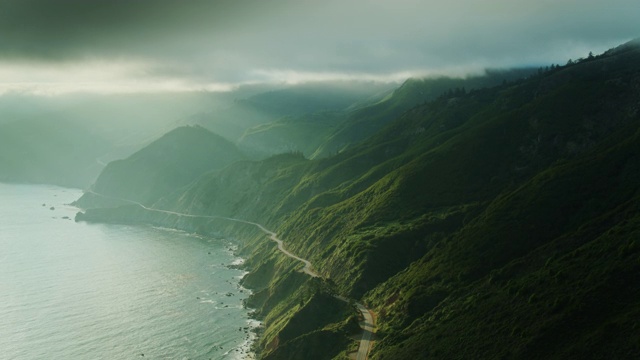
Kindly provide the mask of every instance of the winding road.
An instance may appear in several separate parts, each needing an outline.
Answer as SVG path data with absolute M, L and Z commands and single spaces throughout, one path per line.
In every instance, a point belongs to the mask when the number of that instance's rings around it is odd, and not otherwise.
M 361 338 L 357 355 L 356 360 L 366 360 L 371 346 L 371 341 L 375 326 L 374 319 L 371 312 L 364 305 L 360 303 L 355 303 L 356 306 L 363 316 L 364 320 L 363 324 L 361 325 L 363 330 L 362 338 Z
M 97 193 L 91 190 L 87 190 L 87 192 L 95 195 L 101 197 L 118 200 L 139 206 L 145 210 L 185 217 L 197 218 L 220 219 L 248 224 L 255 226 L 268 235 L 271 240 L 277 243 L 278 250 L 287 256 L 303 263 L 304 265 L 302 271 L 308 275 L 314 278 L 320 277 L 320 275 L 314 271 L 311 262 L 305 259 L 299 257 L 293 254 L 284 248 L 284 244 L 282 240 L 278 238 L 276 233 L 266 228 L 261 224 L 240 219 L 219 216 L 203 215 L 196 215 L 177 212 L 147 207 L 143 204 L 132 200 L 125 199 L 109 196 Z M 355 305 L 362 315 L 364 320 L 361 326 L 363 333 L 360 342 L 357 355 L 356 360 L 366 360 L 371 346 L 371 339 L 375 328 L 375 324 L 373 316 L 370 310 L 366 308 L 363 304 L 355 301 Z M 348 303 L 349 299 L 343 297 L 335 294 L 335 298 Z

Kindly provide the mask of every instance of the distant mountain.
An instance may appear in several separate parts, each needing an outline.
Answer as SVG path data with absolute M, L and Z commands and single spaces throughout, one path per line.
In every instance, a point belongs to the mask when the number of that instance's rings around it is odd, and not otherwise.
M 297 272 L 301 264 L 282 256 L 264 236 L 253 236 L 243 248 L 249 273 L 243 281 L 255 291 L 248 303 L 265 325 L 258 343 L 262 358 L 272 359 L 303 355 L 308 358 L 343 358 L 355 345 L 357 311 L 343 308 L 329 295 L 335 293 L 362 301 L 377 314 L 377 340 L 370 359 L 552 358 L 640 358 L 640 331 L 636 319 L 640 318 L 640 106 L 640 46 L 635 41 L 609 51 L 490 88 L 451 91 L 399 113 L 375 134 L 331 157 L 309 161 L 299 154 L 285 154 L 259 161 L 243 161 L 203 175 L 175 192 L 170 191 L 152 206 L 182 213 L 235 217 L 264 224 L 277 231 L 291 252 L 310 260 L 324 279 L 312 279 Z M 155 213 L 129 206 L 89 210 L 79 218 L 90 221 L 104 221 L 153 223 L 207 233 L 224 229 L 251 234 L 249 227 Z
M 414 106 L 428 102 L 448 92 L 465 91 L 499 85 L 504 82 L 508 82 L 523 78 L 535 73 L 535 69 L 529 68 L 510 70 L 486 70 L 485 74 L 463 78 L 442 77 L 419 79 L 409 79 L 387 97 L 374 104 L 356 109 L 347 114 L 345 119 L 336 129 L 331 132 L 322 145 L 318 147 L 312 155 L 313 158 L 325 157 L 347 149 L 352 146 L 363 141 L 383 128 L 387 124 L 401 114 Z
M 341 111 L 347 109 L 355 103 L 374 101 L 394 86 L 390 84 L 361 82 L 330 82 L 323 82 L 285 86 L 280 89 L 273 89 L 260 92 L 247 97 L 238 97 L 232 106 L 198 114 L 190 120 L 203 126 L 233 141 L 240 139 L 248 129 L 261 126 L 285 118 L 299 118 L 318 113 Z M 246 150 L 263 154 L 260 150 L 261 146 L 253 147 L 249 141 L 243 141 L 239 144 Z M 279 143 L 273 142 L 272 148 L 279 149 Z M 275 151 L 271 150 L 267 153 L 272 155 Z
M 512 70 L 487 70 L 485 74 L 466 78 L 457 78 L 443 77 L 423 79 L 409 79 L 397 89 L 385 91 L 346 106 L 347 101 L 353 101 L 355 97 L 343 97 L 341 107 L 331 107 L 331 100 L 323 108 L 319 106 L 328 98 L 324 93 L 312 93 L 319 97 L 311 104 L 318 104 L 317 109 L 335 109 L 331 111 L 315 111 L 313 106 L 297 106 L 290 109 L 298 109 L 301 114 L 285 116 L 276 120 L 253 126 L 244 131 L 237 144 L 260 154 L 271 155 L 288 151 L 299 151 L 309 158 L 325 157 L 346 149 L 366 139 L 381 129 L 390 121 L 412 107 L 434 99 L 448 92 L 462 91 L 498 85 L 506 81 L 511 81 L 534 74 L 534 69 L 527 68 Z M 263 94 L 261 100 L 271 98 Z M 309 104 L 308 100 L 301 104 Z M 302 93 L 298 98 L 304 98 Z
M 0 98 L 0 181 L 45 183 L 84 188 L 89 188 L 107 162 L 127 157 L 169 131 L 181 125 L 189 124 L 189 117 L 206 109 L 220 109 L 228 107 L 236 97 L 246 97 L 269 90 L 262 87 L 243 87 L 229 93 L 187 92 L 145 94 L 64 94 L 53 96 L 40 96 L 21 93 L 5 93 Z
M 107 141 L 77 124 L 62 120 L 44 120 L 35 120 L 16 121 L 0 124 L 0 181 L 7 182 L 36 183 L 43 183 L 82 188 L 89 186 L 95 179 L 103 167 L 97 159 L 106 153 L 109 146 Z
M 345 121 L 346 111 L 326 111 L 296 116 L 289 116 L 270 122 L 252 127 L 246 130 L 238 141 L 238 146 L 251 150 L 256 153 L 266 156 L 288 152 L 301 152 L 307 157 L 311 157 L 318 148 L 327 141 L 330 134 L 337 129 L 340 124 Z
M 209 171 L 222 168 L 237 161 L 244 159 L 244 155 L 231 143 L 223 138 L 199 126 L 184 126 L 176 129 L 168 133 L 126 159 L 110 162 L 102 172 L 91 189 L 98 193 L 116 198 L 122 198 L 146 204 L 151 204 L 160 198 L 178 190 L 199 176 Z M 90 192 L 77 202 L 81 206 L 92 206 L 92 202 L 99 201 Z

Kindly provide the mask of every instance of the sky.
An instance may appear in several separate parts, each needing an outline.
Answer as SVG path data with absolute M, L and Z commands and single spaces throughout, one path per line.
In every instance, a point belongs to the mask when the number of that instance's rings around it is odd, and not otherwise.
M 401 81 L 411 76 L 448 75 L 462 76 L 488 68 L 548 65 L 586 56 L 590 51 L 596 54 L 640 36 L 640 7 L 637 0 L 385 0 L 37 0 L 0 0 L 0 94 L 12 92 L 48 95 L 79 92 L 109 93 L 189 91 L 226 91 L 240 84 L 273 83 L 296 83 L 327 80 Z

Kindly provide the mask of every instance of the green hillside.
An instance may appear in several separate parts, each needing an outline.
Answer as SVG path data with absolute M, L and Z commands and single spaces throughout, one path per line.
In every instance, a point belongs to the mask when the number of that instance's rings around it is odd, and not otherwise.
M 242 148 L 249 148 L 258 153 L 270 155 L 281 153 L 298 151 L 309 157 L 324 143 L 329 135 L 344 121 L 345 115 L 344 111 L 323 112 L 306 114 L 294 117 L 290 116 L 279 119 L 268 123 L 255 126 L 247 129 L 238 141 L 238 145 Z
M 326 295 L 336 293 L 360 300 L 376 312 L 378 329 L 371 359 L 564 358 L 640 358 L 640 330 L 636 320 L 640 314 L 640 247 L 637 240 L 640 233 L 640 44 L 638 40 L 601 54 L 550 69 L 524 79 L 490 88 L 449 92 L 398 114 L 371 137 L 331 157 L 309 161 L 299 154 L 286 154 L 259 161 L 242 161 L 203 175 L 154 203 L 154 207 L 192 214 L 226 216 L 262 223 L 278 232 L 290 251 L 311 261 L 323 280 L 309 278 L 295 271 L 302 265 L 281 255 L 263 235 L 249 235 L 242 252 L 247 259 L 246 285 L 255 290 L 249 302 L 264 323 L 257 349 L 263 358 L 344 358 L 355 346 L 353 325 L 356 310 L 340 309 Z M 247 231 L 245 226 L 150 212 L 133 206 L 87 210 L 80 220 L 153 223 L 206 233 L 213 231 Z M 328 308 L 340 316 L 318 321 Z
M 343 151 L 364 140 L 381 130 L 384 126 L 409 109 L 420 104 L 433 100 L 443 94 L 495 86 L 507 81 L 511 81 L 531 75 L 535 70 L 526 68 L 511 70 L 486 70 L 485 74 L 472 76 L 465 78 L 439 77 L 420 79 L 409 79 L 391 94 L 377 103 L 364 107 L 358 108 L 346 114 L 346 118 L 336 129 L 331 131 L 325 140 L 315 151 L 312 156 L 316 158 L 329 156 L 338 152 Z
M 221 168 L 240 160 L 244 160 L 244 155 L 230 142 L 215 134 L 199 126 L 187 126 L 175 129 L 126 159 L 114 161 L 108 164 L 94 184 L 91 189 L 100 194 L 115 198 L 120 198 L 147 204 L 152 204 L 160 198 L 178 190 L 206 172 Z M 94 202 L 101 203 L 99 198 L 88 192 L 77 204 L 86 207 L 95 206 Z
M 290 115 L 247 128 L 237 142 L 239 146 L 258 154 L 270 155 L 286 152 L 300 151 L 308 158 L 320 158 L 333 155 L 367 139 L 405 111 L 417 105 L 433 100 L 442 94 L 465 90 L 489 87 L 531 75 L 535 71 L 529 68 L 513 70 L 487 70 L 485 74 L 462 78 L 440 77 L 421 79 L 409 79 L 395 90 L 373 93 L 381 85 L 373 86 L 369 90 L 373 95 L 364 100 L 349 93 L 342 89 L 341 93 L 329 88 L 323 91 L 291 88 L 285 91 L 260 94 L 254 97 L 262 100 L 256 103 L 248 100 L 242 104 L 252 104 L 266 107 L 264 99 L 273 99 L 273 107 L 279 104 L 286 105 L 280 113 Z M 292 98 L 290 93 L 295 90 L 301 93 Z M 339 100 L 335 99 L 335 95 L 340 95 Z M 346 106 L 350 100 L 351 106 Z
M 378 99 L 380 94 L 390 90 L 391 84 L 365 82 L 335 82 L 327 81 L 314 83 L 282 86 L 278 88 L 257 89 L 255 94 L 244 94 L 240 90 L 231 106 L 216 109 L 194 116 L 190 119 L 190 123 L 196 123 L 226 138 L 238 143 L 245 152 L 255 154 L 257 157 L 279 153 L 283 148 L 278 137 L 266 143 L 247 141 L 243 141 L 242 136 L 263 130 L 271 123 L 277 124 L 292 118 L 297 119 L 306 118 L 327 112 L 334 112 L 343 111 L 357 103 L 367 103 Z M 287 140 L 295 142 L 301 141 L 294 136 L 287 135 Z

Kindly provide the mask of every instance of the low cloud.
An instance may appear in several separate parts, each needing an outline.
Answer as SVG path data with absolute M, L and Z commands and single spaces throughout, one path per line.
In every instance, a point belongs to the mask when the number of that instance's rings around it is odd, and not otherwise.
M 292 83 L 315 80 L 360 78 L 369 80 L 392 81 L 404 76 L 472 72 L 485 67 L 502 67 L 562 63 L 592 51 L 596 53 L 638 36 L 637 20 L 640 16 L 637 0 L 616 0 L 605 2 L 593 0 L 528 1 L 518 0 L 465 0 L 442 2 L 411 0 L 385 1 L 379 0 L 327 1 L 297 0 L 191 0 L 185 1 L 155 0 L 121 0 L 99 1 L 73 0 L 0 0 L 0 74 L 22 67 L 10 80 L 3 78 L 5 89 L 19 83 L 47 84 L 54 89 L 56 83 L 66 84 L 68 90 L 83 80 L 82 69 L 105 67 L 105 79 L 89 80 L 88 88 L 137 89 L 169 88 L 194 89 L 222 89 L 235 84 L 267 81 Z

